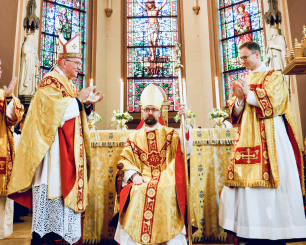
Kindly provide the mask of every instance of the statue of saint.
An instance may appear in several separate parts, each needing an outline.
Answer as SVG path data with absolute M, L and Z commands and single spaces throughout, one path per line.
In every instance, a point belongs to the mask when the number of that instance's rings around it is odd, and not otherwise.
M 148 40 L 150 48 L 150 61 L 155 63 L 156 59 L 156 47 L 158 44 L 159 27 L 159 23 L 157 18 L 160 10 L 166 5 L 167 1 L 168 0 L 164 0 L 164 2 L 158 7 L 156 7 L 155 2 L 155 0 L 146 0 L 145 5 L 145 6 L 141 4 L 139 0 L 135 1 L 140 5 L 143 10 L 147 12 L 148 19 L 148 23 L 146 27 L 146 28 L 148 35 Z
M 37 50 L 33 45 L 34 38 L 34 34 L 28 34 L 22 48 L 22 52 L 21 67 L 19 79 L 19 95 L 33 95 L 36 89 L 38 81 L 39 67 L 39 62 Z
M 271 37 L 267 43 L 267 47 L 266 51 L 267 55 L 267 58 L 265 62 L 267 66 L 272 69 L 279 71 L 283 71 L 283 70 L 286 66 L 286 61 L 285 57 L 286 53 L 286 45 L 285 38 L 281 35 L 279 33 L 279 29 L 273 27 L 270 29 Z M 284 76 L 284 79 L 288 87 L 289 80 L 289 76 Z

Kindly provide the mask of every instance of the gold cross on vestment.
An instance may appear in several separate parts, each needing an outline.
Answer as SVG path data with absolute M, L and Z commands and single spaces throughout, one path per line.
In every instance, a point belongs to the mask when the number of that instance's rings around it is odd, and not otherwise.
M 75 50 L 77 48 L 76 44 L 75 44 L 72 46 Z
M 247 163 L 248 163 L 252 162 L 250 161 L 250 157 L 254 157 L 253 158 L 257 155 L 253 154 L 250 154 L 250 150 L 251 151 L 249 147 L 247 150 L 248 154 L 247 155 L 243 154 L 242 155 L 243 159 L 245 157 L 247 157 L 248 161 L 247 159 Z

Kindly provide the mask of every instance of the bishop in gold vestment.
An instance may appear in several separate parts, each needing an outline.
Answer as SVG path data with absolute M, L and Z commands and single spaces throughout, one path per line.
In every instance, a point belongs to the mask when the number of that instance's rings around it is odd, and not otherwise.
M 153 85 L 149 85 L 143 92 L 141 100 L 145 123 L 141 129 L 130 134 L 124 148 L 121 157 L 121 161 L 124 165 L 124 178 L 127 185 L 123 189 L 120 194 L 120 207 L 119 222 L 115 236 L 115 240 L 122 245 L 151 244 L 186 244 L 184 220 L 185 204 L 185 180 L 184 163 L 181 152 L 180 138 L 178 133 L 172 128 L 167 127 L 157 123 L 159 112 L 163 98 L 157 87 Z M 153 117 L 157 120 L 152 124 Z
M 261 61 L 259 45 L 253 42 L 249 42 L 240 46 L 239 54 L 244 65 L 249 71 L 249 75 L 244 79 L 240 79 L 232 85 L 234 93 L 229 102 L 233 123 L 240 124 L 235 140 L 234 147 L 226 176 L 225 186 L 221 195 L 219 218 L 219 222 L 222 227 L 235 233 L 240 237 L 259 239 L 279 240 L 283 239 L 306 238 L 306 222 L 303 203 L 303 197 L 305 193 L 304 178 L 304 165 L 301 151 L 298 144 L 295 122 L 289 98 L 288 91 L 284 82 L 281 72 L 268 69 Z
M 81 68 L 80 36 L 78 35 L 68 42 L 60 37 L 61 46 L 59 57 L 59 65 L 51 72 L 46 74 L 38 86 L 30 105 L 16 152 L 16 165 L 14 165 L 8 191 L 12 198 L 18 202 L 33 209 L 32 232 L 32 244 L 42 244 L 57 240 L 61 243 L 65 241 L 72 244 L 78 241 L 81 236 L 81 213 L 85 211 L 88 201 L 88 181 L 90 158 L 90 145 L 89 130 L 87 124 L 87 117 L 91 111 L 86 109 L 88 105 L 83 102 L 87 97 L 87 102 L 95 103 L 102 99 L 96 94 L 89 95 L 95 87 L 87 88 L 79 92 L 70 79 L 76 77 Z

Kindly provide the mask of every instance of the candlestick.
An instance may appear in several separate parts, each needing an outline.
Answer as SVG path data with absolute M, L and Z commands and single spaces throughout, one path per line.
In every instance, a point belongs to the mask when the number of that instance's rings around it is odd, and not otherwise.
M 186 83 L 184 78 L 182 83 L 183 87 L 183 94 L 184 102 L 187 109 L 187 97 L 186 92 L 187 94 L 186 89 Z
M 122 112 L 123 114 L 124 110 L 124 83 L 122 79 L 120 79 L 120 112 Z
M 219 110 L 220 108 L 220 103 L 219 88 L 219 84 L 218 79 L 219 78 L 215 77 L 215 87 L 216 101 L 216 105 Z

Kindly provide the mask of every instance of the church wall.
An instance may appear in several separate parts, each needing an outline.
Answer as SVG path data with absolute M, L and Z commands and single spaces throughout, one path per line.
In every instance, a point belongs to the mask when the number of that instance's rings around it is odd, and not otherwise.
M 187 97 L 188 107 L 195 111 L 198 117 L 196 118 L 197 126 L 204 128 L 212 127 L 215 123 L 208 119 L 208 114 L 213 108 L 213 90 L 212 85 L 211 62 L 210 49 L 209 30 L 209 25 L 207 3 L 207 1 L 199 1 L 200 9 L 198 16 L 193 12 L 192 8 L 194 5 L 194 1 L 183 1 L 183 16 L 184 30 L 185 52 L 185 65 L 187 92 Z
M 2 76 L 0 80 L 0 88 L 3 88 L 3 84 L 7 86 L 11 80 L 13 76 L 14 58 L 15 44 L 16 32 L 16 28 L 18 12 L 18 0 L 9 0 L 11 1 L 4 0 L 0 0 L 0 17 L 1 15 L 0 28 L 1 33 L 0 36 L 0 58 L 2 62 L 1 66 L 3 70 Z
M 288 11 L 289 27 L 290 29 L 289 36 L 291 44 L 290 46 L 291 48 L 293 43 L 296 37 L 300 43 L 303 36 L 302 32 L 303 28 L 303 25 L 306 25 L 306 17 L 305 13 L 306 5 L 306 0 L 298 0 L 290 1 L 292 0 L 287 0 Z M 298 103 L 295 107 L 297 108 L 301 108 L 301 110 L 299 110 L 300 115 L 300 119 L 302 131 L 302 139 L 298 141 L 300 141 L 300 145 L 304 145 L 303 142 L 306 136 L 306 110 L 302 110 L 306 105 L 306 75 L 298 75 L 296 76 L 290 76 L 294 78 L 293 80 L 295 87 L 292 93 L 297 93 Z M 298 125 L 299 123 L 298 119 L 297 121 Z
M 113 12 L 111 17 L 106 17 L 105 10 L 107 1 L 103 1 L 97 0 L 97 12 L 96 47 L 97 47 L 96 54 L 96 71 L 95 75 L 97 90 L 105 94 L 105 98 L 102 102 L 98 103 L 95 109 L 102 117 L 102 121 L 96 124 L 98 129 L 106 130 L 107 129 L 115 129 L 110 124 L 113 110 L 119 110 L 120 104 L 120 85 L 119 80 L 121 77 L 121 48 L 122 44 L 121 37 L 121 1 L 112 1 L 112 6 Z

